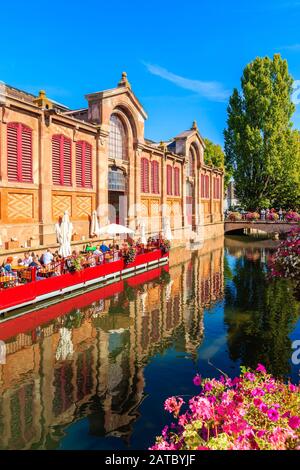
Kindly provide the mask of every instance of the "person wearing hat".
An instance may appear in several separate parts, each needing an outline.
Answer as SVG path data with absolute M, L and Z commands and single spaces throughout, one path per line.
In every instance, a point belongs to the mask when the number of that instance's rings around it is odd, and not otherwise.
M 15 276 L 16 275 L 13 271 L 12 269 L 13 257 L 9 256 L 6 260 L 5 264 L 4 262 L 4 267 L 5 273 Z

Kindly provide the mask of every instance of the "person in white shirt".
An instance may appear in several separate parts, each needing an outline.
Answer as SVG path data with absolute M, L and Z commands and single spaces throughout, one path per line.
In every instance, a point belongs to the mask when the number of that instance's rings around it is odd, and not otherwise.
M 53 254 L 52 254 L 50 249 L 46 249 L 48 250 L 43 254 L 43 264 L 46 266 L 50 264 L 53 260 L 54 259 Z
M 33 259 L 29 252 L 25 253 L 24 256 L 23 265 L 27 267 L 32 263 Z

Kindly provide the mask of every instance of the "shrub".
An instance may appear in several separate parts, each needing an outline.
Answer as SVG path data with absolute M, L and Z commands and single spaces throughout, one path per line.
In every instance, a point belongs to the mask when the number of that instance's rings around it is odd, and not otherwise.
M 165 402 L 165 409 L 173 415 L 176 421 L 163 429 L 161 436 L 157 437 L 155 445 L 149 449 L 154 450 L 276 450 L 295 449 L 300 450 L 300 387 L 290 383 L 285 384 L 268 375 L 263 365 L 259 365 L 254 373 L 244 367 L 240 376 L 233 379 L 223 376 L 219 379 L 208 379 L 202 380 L 198 374 L 194 379 L 194 383 L 200 390 L 199 394 L 193 397 L 187 403 L 181 397 L 170 397 Z

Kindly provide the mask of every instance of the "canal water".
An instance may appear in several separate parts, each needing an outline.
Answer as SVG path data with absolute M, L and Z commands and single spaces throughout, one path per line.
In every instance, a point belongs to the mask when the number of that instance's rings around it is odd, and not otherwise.
M 292 284 L 283 280 L 269 283 L 266 279 L 266 262 L 274 246 L 269 242 L 246 242 L 233 238 L 213 244 L 193 253 L 189 260 L 171 266 L 169 270 L 159 269 L 44 309 L 23 321 L 0 326 L 0 339 L 5 343 L 7 363 L 0 365 L 0 449 L 147 449 L 153 442 L 169 418 L 163 408 L 164 399 L 172 395 L 192 395 L 197 391 L 191 380 L 197 372 L 206 377 L 219 376 L 218 368 L 231 376 L 238 374 L 240 365 L 255 367 L 261 361 L 272 374 L 299 382 L 299 366 L 291 364 L 292 342 L 300 338 L 300 304 L 295 298 Z

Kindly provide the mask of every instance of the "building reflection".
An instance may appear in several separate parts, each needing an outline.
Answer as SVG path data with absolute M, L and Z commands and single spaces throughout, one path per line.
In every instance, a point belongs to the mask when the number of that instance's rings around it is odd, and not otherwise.
M 169 272 L 162 270 L 156 278 L 140 283 L 134 279 L 126 281 L 111 298 L 97 300 L 91 304 L 71 311 L 32 330 L 15 336 L 6 340 L 7 359 L 5 365 L 0 365 L 0 449 L 57 448 L 62 437 L 66 426 L 84 417 L 88 418 L 90 434 L 96 436 L 118 436 L 129 442 L 133 424 L 139 416 L 139 408 L 144 396 L 145 384 L 144 369 L 153 355 L 162 353 L 172 345 L 194 356 L 203 339 L 204 331 L 203 318 L 204 310 L 223 297 L 223 243 L 213 251 L 196 253 L 186 262 L 171 267 Z M 64 302 L 60 310 L 64 312 Z

